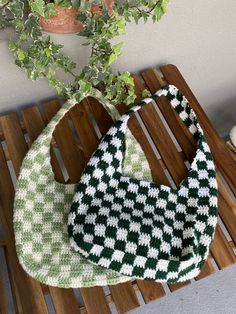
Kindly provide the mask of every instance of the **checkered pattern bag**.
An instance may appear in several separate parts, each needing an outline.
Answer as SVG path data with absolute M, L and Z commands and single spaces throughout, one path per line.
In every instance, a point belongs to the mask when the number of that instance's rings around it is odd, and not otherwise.
M 55 181 L 50 162 L 50 145 L 54 129 L 59 122 L 78 100 L 69 100 L 58 112 L 31 147 L 23 162 L 18 180 L 18 184 L 15 198 L 14 209 L 14 226 L 16 246 L 17 253 L 20 263 L 27 273 L 39 281 L 49 285 L 67 288 L 70 287 L 87 287 L 97 285 L 107 285 L 115 284 L 129 280 L 129 278 L 121 275 L 114 271 L 105 269 L 99 266 L 93 265 L 83 257 L 71 249 L 67 231 L 67 225 L 68 215 L 75 191 L 75 184 L 62 184 Z M 130 132 L 127 132 L 126 136 L 128 145 L 124 165 L 124 173 L 141 179 L 146 178 L 150 180 L 151 176 L 149 166 L 144 154 L 139 145 Z M 98 91 L 94 91 L 90 95 L 98 99 L 110 113 L 114 118 L 118 118 L 119 114 L 110 104 L 106 103 Z
M 68 221 L 68 229 L 71 245 L 74 249 L 93 263 L 128 276 L 142 279 L 173 283 L 188 280 L 198 275 L 208 255 L 210 243 L 213 237 L 217 221 L 217 186 L 215 168 L 210 150 L 198 121 L 186 98 L 172 84 L 163 88 L 152 96 L 131 109 L 112 126 L 101 142 L 98 148 L 88 163 L 77 187 L 77 191 L 74 197 Z M 171 105 L 196 139 L 198 147 L 196 154 L 187 176 L 177 189 L 143 180 L 138 180 L 122 174 L 123 154 L 125 150 L 125 131 L 131 114 L 153 99 L 157 100 L 161 96 L 167 97 Z

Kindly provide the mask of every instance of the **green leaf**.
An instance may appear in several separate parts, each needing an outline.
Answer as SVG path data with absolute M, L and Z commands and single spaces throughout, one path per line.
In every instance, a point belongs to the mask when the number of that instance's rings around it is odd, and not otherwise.
M 52 53 L 52 52 L 49 48 L 45 48 L 44 51 L 47 57 L 50 57 Z
M 144 97 L 145 98 L 150 96 L 151 94 L 149 90 L 145 89 L 142 91 L 142 97 Z
M 131 77 L 129 72 L 124 72 L 118 76 L 120 80 L 121 80 L 128 86 L 134 86 L 134 81 L 132 77 Z
M 166 13 L 168 8 L 169 2 L 169 0 L 162 0 L 162 6 L 164 13 Z
M 70 0 L 54 0 L 54 4 L 55 3 L 61 7 L 65 8 L 69 8 L 72 7 L 72 4 Z
M 39 15 L 44 17 L 45 3 L 43 0 L 34 0 L 30 2 L 30 7 L 31 5 L 32 12 L 37 13 Z
M 123 42 L 120 42 L 112 46 L 112 52 L 110 56 L 109 55 L 109 59 L 108 63 L 109 65 L 116 61 L 121 52 L 121 50 L 124 44 Z
M 122 48 L 124 44 L 124 42 L 120 42 L 112 46 L 112 48 L 113 52 L 120 53 Z
M 40 27 L 38 23 L 38 19 L 35 15 L 31 14 L 29 14 L 28 18 L 25 22 L 25 30 L 28 35 L 29 33 L 31 37 L 37 39 L 40 35 L 41 37 L 42 33 Z
M 55 7 L 54 3 L 48 3 L 45 7 L 44 13 L 46 18 L 50 18 L 49 17 L 57 15 L 57 9 Z
M 10 40 L 8 46 L 11 51 L 15 51 L 16 50 L 18 46 L 17 46 L 16 42 L 15 42 L 12 40 Z
M 49 68 L 47 73 L 47 77 L 48 79 L 52 79 L 54 77 L 55 73 L 55 71 L 51 68 Z
M 17 58 L 21 61 L 23 61 L 25 59 L 26 55 L 26 54 L 22 49 L 18 48 L 16 52 Z
M 158 2 L 153 12 L 153 18 L 152 16 L 153 22 L 159 21 L 164 14 L 166 13 L 168 6 L 169 0 L 160 0 L 162 1 Z
M 117 26 L 119 34 L 121 34 L 125 32 L 126 28 L 126 23 L 124 18 L 122 18 L 117 22 Z
M 25 5 L 23 1 L 12 1 L 14 2 L 9 2 L 9 9 L 14 16 L 16 20 L 15 21 L 15 26 L 17 29 L 17 24 L 23 22 L 22 19 L 24 17 L 25 9 Z
M 83 80 L 80 80 L 79 83 L 79 92 L 82 94 L 88 94 L 92 87 L 91 83 L 88 82 Z

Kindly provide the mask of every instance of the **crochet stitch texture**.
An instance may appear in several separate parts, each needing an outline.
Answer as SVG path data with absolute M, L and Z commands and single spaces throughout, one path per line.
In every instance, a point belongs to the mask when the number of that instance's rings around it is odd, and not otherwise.
M 210 150 L 196 117 L 187 100 L 174 85 L 164 87 L 150 98 L 143 101 L 137 106 L 132 108 L 113 125 L 103 139 L 98 148 L 88 163 L 77 187 L 68 221 L 68 230 L 72 247 L 93 263 L 118 272 L 124 275 L 142 279 L 173 283 L 191 279 L 198 275 L 209 253 L 209 247 L 214 234 L 217 218 L 217 185 L 214 164 Z M 122 174 L 122 165 L 125 148 L 124 140 L 126 127 L 131 114 L 153 99 L 157 99 L 162 96 L 167 97 L 171 105 L 196 139 L 198 148 L 188 174 L 179 187 L 175 189 L 164 185 L 142 180 L 135 179 Z
M 16 247 L 18 257 L 21 264 L 27 273 L 42 283 L 65 288 L 72 287 L 86 287 L 98 285 L 107 285 L 115 284 L 129 280 L 130 278 L 121 275 L 114 271 L 105 269 L 101 267 L 92 264 L 79 254 L 72 250 L 70 246 L 67 230 L 67 225 L 68 215 L 75 191 L 76 184 L 62 184 L 55 181 L 54 174 L 51 167 L 50 160 L 50 145 L 53 131 L 58 123 L 65 115 L 78 101 L 71 100 L 64 104 L 55 116 L 32 145 L 23 161 L 18 181 L 14 207 L 14 227 Z M 150 169 L 145 156 L 140 146 L 129 130 L 126 134 L 127 140 L 127 150 L 124 165 L 124 173 L 132 177 L 151 179 Z M 96 94 L 90 95 L 96 97 L 101 103 L 101 97 Z M 114 111 L 113 116 L 118 115 Z

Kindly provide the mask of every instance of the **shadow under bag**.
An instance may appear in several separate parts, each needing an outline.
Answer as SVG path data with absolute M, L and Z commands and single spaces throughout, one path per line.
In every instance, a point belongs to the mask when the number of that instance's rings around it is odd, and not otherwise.
M 185 281 L 198 275 L 207 258 L 217 222 L 218 209 L 217 204 L 217 187 L 215 167 L 210 150 L 196 116 L 186 99 L 175 86 L 169 85 L 164 87 L 149 98 L 145 99 L 115 122 L 104 137 L 99 146 L 87 164 L 76 191 L 68 220 L 68 229 L 71 246 L 89 261 L 95 264 L 134 278 L 172 283 Z M 186 178 L 182 182 L 179 187 L 175 188 L 129 177 L 122 174 L 122 168 L 125 149 L 125 134 L 128 121 L 131 115 L 153 99 L 157 100 L 161 96 L 166 96 L 174 109 L 197 141 L 197 151 Z

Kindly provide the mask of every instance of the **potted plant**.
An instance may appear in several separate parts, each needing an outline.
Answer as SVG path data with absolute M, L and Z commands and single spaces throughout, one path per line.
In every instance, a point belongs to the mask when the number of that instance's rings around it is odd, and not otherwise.
M 51 14 L 53 15 L 47 16 L 40 16 L 39 20 L 39 24 L 42 28 L 44 31 L 54 33 L 77 33 L 82 31 L 83 30 L 83 26 L 81 22 L 76 18 L 79 14 L 79 9 L 71 6 L 68 2 L 68 6 L 60 5 L 60 1 L 59 3 L 54 5 L 53 7 L 54 13 Z
M 48 3 L 43 0 L 0 0 L 0 28 L 11 27 L 15 28 L 16 36 L 14 39 L 9 39 L 9 48 L 14 53 L 16 65 L 24 69 L 31 80 L 36 80 L 40 78 L 46 79 L 51 87 L 55 88 L 59 96 L 64 99 L 77 98 L 82 93 L 89 92 L 92 88 L 96 88 L 100 90 L 105 98 L 114 105 L 122 102 L 128 105 L 134 102 L 135 98 L 133 79 L 128 72 L 118 73 L 113 73 L 111 66 L 116 60 L 120 54 L 123 44 L 121 41 L 112 45 L 112 41 L 116 36 L 125 32 L 127 23 L 133 20 L 137 23 L 142 18 L 145 22 L 150 16 L 154 22 L 158 21 L 167 10 L 168 0 L 132 0 L 124 1 L 118 0 L 114 2 L 111 15 L 111 2 L 105 2 L 104 0 L 94 1 L 80 1 L 79 3 L 69 2 L 72 0 L 56 0 L 62 2 L 54 3 Z M 43 32 L 40 23 L 42 17 L 48 18 L 55 15 L 56 5 L 63 6 L 79 10 L 78 20 L 82 25 L 82 30 L 77 34 L 85 39 L 84 45 L 90 46 L 91 50 L 91 54 L 87 65 L 78 74 L 76 65 L 71 59 L 62 52 L 63 46 L 59 44 L 54 43 L 48 35 Z M 58 70 L 65 72 L 71 80 L 63 81 L 58 77 Z M 93 3 L 93 10 L 90 9 Z
M 48 5 L 49 5 L 45 15 L 43 8 L 45 9 L 45 4 L 46 3 L 42 2 L 42 9 L 37 13 L 42 14 L 39 19 L 39 23 L 43 30 L 48 32 L 55 33 L 77 33 L 83 31 L 83 25 L 78 19 L 80 12 L 80 1 L 76 1 L 72 2 L 71 0 L 55 0 L 52 2 L 49 0 Z M 102 8 L 101 4 L 92 3 L 90 9 L 93 14 L 101 14 Z M 104 2 L 108 10 L 109 14 L 113 14 L 112 13 L 113 0 L 105 0 Z

